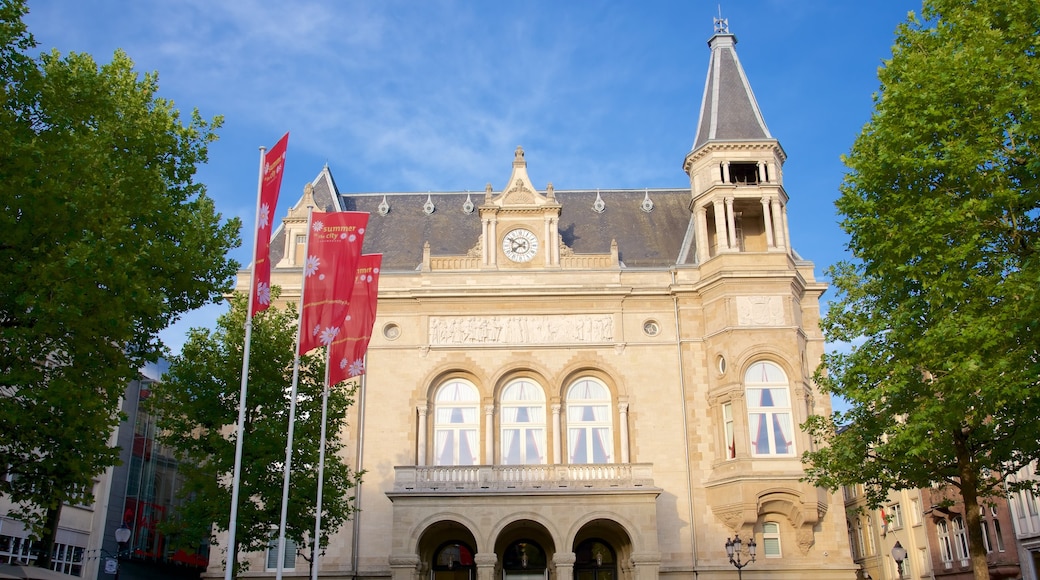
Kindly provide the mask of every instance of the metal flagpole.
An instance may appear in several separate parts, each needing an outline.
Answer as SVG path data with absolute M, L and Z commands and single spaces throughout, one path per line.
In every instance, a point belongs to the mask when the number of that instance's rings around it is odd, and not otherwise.
M 329 359 L 331 348 L 331 343 L 326 349 L 326 365 L 323 392 L 320 437 L 319 458 L 316 507 L 315 514 L 315 529 L 313 538 L 312 575 L 312 580 L 317 580 L 319 559 L 321 520 L 323 497 L 323 482 L 325 457 L 327 408 L 329 392 L 331 388 L 329 384 L 330 375 L 329 366 Z
M 356 447 L 355 474 L 361 471 L 363 467 L 364 439 L 365 425 L 365 390 L 367 382 L 367 352 L 365 358 L 365 372 L 358 377 L 359 384 L 358 405 L 358 433 Z M 358 555 L 359 543 L 362 485 L 359 481 L 355 491 L 353 519 L 352 548 L 351 552 L 352 566 L 352 578 L 357 579 L 359 562 Z
M 283 489 L 279 530 L 278 551 L 279 558 L 276 570 L 276 580 L 281 580 L 283 576 L 285 553 L 285 537 L 289 490 L 294 428 L 300 361 L 301 356 L 299 350 L 304 302 L 307 269 L 305 265 L 301 278 L 300 297 L 300 312 L 297 328 L 296 349 L 293 372 L 287 438 L 286 455 L 283 478 Z M 311 226 L 313 207 L 308 207 L 307 230 L 307 246 L 309 250 L 309 239 L 311 232 Z
M 236 538 L 237 517 L 240 486 L 244 431 L 248 383 L 248 375 L 252 328 L 253 302 L 255 294 L 256 252 L 260 227 L 254 227 L 253 261 L 246 319 L 245 324 L 244 348 L 242 369 L 234 467 L 233 469 L 231 505 L 228 530 L 227 551 L 227 560 L 225 566 L 225 580 L 232 580 L 234 566 L 237 561 Z M 260 154 L 255 225 L 260 223 L 260 209 L 263 187 L 265 147 L 259 147 Z

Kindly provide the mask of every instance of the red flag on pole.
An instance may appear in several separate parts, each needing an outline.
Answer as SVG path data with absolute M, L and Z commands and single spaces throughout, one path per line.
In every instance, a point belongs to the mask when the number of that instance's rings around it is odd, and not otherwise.
M 357 268 L 357 275 L 345 321 L 342 335 L 336 338 L 330 346 L 329 359 L 329 385 L 333 386 L 342 381 L 365 373 L 364 358 L 370 339 L 376 315 L 379 273 L 381 268 L 382 254 L 367 254 L 361 256 Z
M 255 253 L 253 263 L 252 282 L 254 286 L 251 308 L 251 316 L 267 309 L 270 305 L 271 292 L 270 283 L 270 243 L 274 213 L 276 208 L 283 175 L 286 150 L 289 133 L 286 133 L 264 157 L 259 205 L 257 215 Z
M 313 349 L 331 343 L 341 332 L 353 286 L 369 214 L 365 212 L 335 212 L 327 213 L 313 212 L 304 271 L 306 277 L 301 315 L 299 354 L 304 354 Z

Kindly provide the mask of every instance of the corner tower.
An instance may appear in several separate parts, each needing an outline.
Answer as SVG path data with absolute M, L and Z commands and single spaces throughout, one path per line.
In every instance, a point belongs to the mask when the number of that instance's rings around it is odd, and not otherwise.
M 782 185 L 782 167 L 786 156 L 778 141 L 770 134 L 735 49 L 737 38 L 729 32 L 726 19 L 715 19 L 715 33 L 708 42 L 711 53 L 696 135 L 691 151 L 686 155 L 683 167 L 689 177 L 692 196 L 691 209 L 696 219 L 697 263 L 703 263 L 719 254 L 745 252 L 790 252 L 786 215 L 787 196 Z

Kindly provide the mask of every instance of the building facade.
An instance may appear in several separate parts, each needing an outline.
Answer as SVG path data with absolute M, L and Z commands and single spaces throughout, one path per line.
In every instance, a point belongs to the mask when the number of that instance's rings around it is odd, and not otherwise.
M 1018 553 L 1021 565 L 1022 578 L 1028 580 L 1037 580 L 1040 576 L 1040 503 L 1032 492 L 1028 490 L 1023 490 L 1008 493 L 1008 501 L 1018 548 Z M 1028 481 L 1036 481 L 1040 476 L 1037 472 L 1037 464 L 1034 462 L 1009 478 L 1009 483 Z
M 800 455 L 814 444 L 798 427 L 811 414 L 829 414 L 831 404 L 810 379 L 825 349 L 817 318 L 824 286 L 791 244 L 783 179 L 784 150 L 769 132 L 735 50 L 736 38 L 723 27 L 711 38 L 708 74 L 692 151 L 676 154 L 686 175 L 680 188 L 646 190 L 558 190 L 536 186 L 521 147 L 482 193 L 340 193 L 326 166 L 281 223 L 272 242 L 272 283 L 282 287 L 281 301 L 298 301 L 306 243 L 307 210 L 370 212 L 364 252 L 383 254 L 378 311 L 360 398 L 349 414 L 347 461 L 366 472 L 358 494 L 359 514 L 334 537 L 318 568 L 322 578 L 631 580 L 732 578 L 737 573 L 727 557 L 726 539 L 736 536 L 757 542 L 757 558 L 741 572 L 748 578 L 850 579 L 856 576 L 847 540 L 843 498 L 804 482 Z M 248 554 L 250 576 L 270 576 L 276 558 Z M 290 556 L 287 575 L 306 575 L 308 564 Z M 222 576 L 222 559 L 214 553 L 208 575 Z M 248 292 L 249 271 L 242 271 L 237 289 Z

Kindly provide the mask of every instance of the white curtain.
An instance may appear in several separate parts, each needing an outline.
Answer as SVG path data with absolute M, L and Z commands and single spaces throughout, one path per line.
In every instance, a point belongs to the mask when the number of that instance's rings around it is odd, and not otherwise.
M 435 465 L 450 465 L 452 462 L 452 454 L 449 446 L 451 439 L 452 431 L 445 429 L 435 431 Z
M 519 429 L 502 429 L 502 463 L 509 465 L 520 463 L 520 456 L 519 449 L 514 450 L 514 445 L 516 445 L 519 433 Z
M 593 432 L 603 452 L 604 456 L 602 460 L 607 463 L 611 462 L 612 458 L 612 449 L 611 432 L 609 428 L 594 428 Z M 593 456 L 593 461 L 597 461 L 597 458 Z
M 478 464 L 479 445 L 477 435 L 477 431 L 474 429 L 467 429 L 461 431 L 460 435 L 464 438 L 468 446 L 469 453 L 469 457 L 461 457 L 461 452 L 460 454 L 459 463 L 465 465 L 474 465 Z
M 784 440 L 782 443 L 779 439 L 776 443 L 776 453 L 791 454 L 794 452 L 793 445 L 793 428 L 790 414 L 786 413 L 778 413 L 774 415 L 774 420 L 779 429 Z
M 579 428 L 572 428 L 568 430 L 569 438 L 569 462 L 573 464 L 586 463 L 585 451 L 584 447 L 579 448 L 582 442 L 584 430 Z M 579 458 L 579 452 L 581 455 Z

